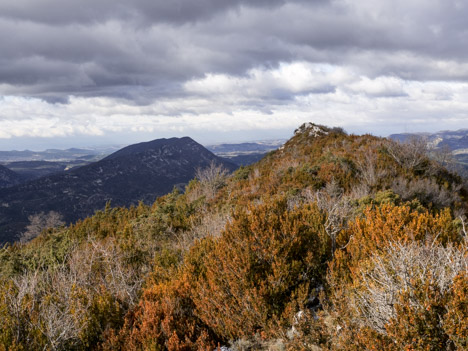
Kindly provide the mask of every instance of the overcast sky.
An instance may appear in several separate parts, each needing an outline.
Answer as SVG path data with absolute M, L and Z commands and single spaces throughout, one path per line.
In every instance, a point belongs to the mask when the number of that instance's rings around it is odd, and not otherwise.
M 196 0 L 1 0 L 0 5 L 0 149 L 44 148 L 106 144 L 125 144 L 163 137 L 188 135 L 203 143 L 290 137 L 295 128 L 307 121 L 333 126 L 343 126 L 348 132 L 387 135 L 393 133 L 468 128 L 468 0 Z

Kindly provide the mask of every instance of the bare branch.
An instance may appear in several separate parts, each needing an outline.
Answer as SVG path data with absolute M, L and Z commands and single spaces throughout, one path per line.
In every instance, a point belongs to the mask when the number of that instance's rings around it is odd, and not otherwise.
M 218 190 L 224 186 L 228 174 L 228 170 L 221 165 L 217 165 L 215 161 L 212 161 L 208 167 L 204 169 L 198 168 L 196 171 L 195 176 L 199 181 L 202 188 L 202 195 L 206 196 L 208 200 L 209 199 L 213 198 Z
M 415 294 L 416 284 L 422 285 L 428 283 L 437 287 L 442 294 L 450 289 L 457 274 L 468 270 L 468 258 L 466 254 L 466 247 L 457 247 L 451 246 L 445 247 L 438 245 L 423 245 L 416 243 L 405 244 L 401 243 L 391 243 L 382 255 L 374 254 L 371 258 L 369 263 L 361 273 L 361 280 L 358 287 L 354 291 L 357 303 L 356 308 L 364 323 L 379 332 L 386 333 L 385 326 L 396 314 L 395 305 L 399 302 L 399 297 L 402 292 L 408 292 L 410 297 L 410 304 L 421 307 L 421 297 Z
M 26 228 L 26 232 L 22 233 L 20 238 L 20 242 L 27 242 L 38 236 L 43 230 L 50 228 L 56 228 L 61 226 L 65 224 L 62 215 L 54 211 L 51 211 L 46 214 L 43 212 L 28 216 L 30 223 Z

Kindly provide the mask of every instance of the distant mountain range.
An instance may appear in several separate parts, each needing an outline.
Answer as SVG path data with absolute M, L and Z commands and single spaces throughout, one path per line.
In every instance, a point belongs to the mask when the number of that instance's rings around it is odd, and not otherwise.
M 151 204 L 156 197 L 170 192 L 174 186 L 182 186 L 195 177 L 196 168 L 206 168 L 213 162 L 222 165 L 230 171 L 236 170 L 237 166 L 217 156 L 190 138 L 181 138 L 161 139 L 128 146 L 101 160 L 73 170 L 50 175 L 12 187 L 0 189 L 0 242 L 13 241 L 28 222 L 28 216 L 40 212 L 56 211 L 63 215 L 66 222 L 72 222 L 85 217 L 104 207 L 110 200 L 113 206 L 128 206 L 143 201 Z
M 446 146 L 450 148 L 455 153 L 468 153 L 468 129 L 461 129 L 456 131 L 441 131 L 434 133 L 408 133 L 394 134 L 390 135 L 391 140 L 392 139 L 401 141 L 405 141 L 411 138 L 417 137 L 426 139 L 432 147 L 439 148 Z
M 32 151 L 28 150 L 20 151 L 0 151 L 0 164 L 17 174 L 15 176 L 10 172 L 8 178 L 5 174 L 3 178 L 10 180 L 0 181 L 0 188 L 8 187 L 49 175 L 55 174 L 66 171 L 95 162 L 105 157 L 119 149 L 115 146 L 110 147 L 92 148 L 83 149 L 72 148 L 64 150 L 50 149 L 43 151 Z M 266 153 L 276 149 L 285 142 L 282 140 L 272 140 L 233 144 L 222 144 L 206 146 L 206 148 L 215 154 L 239 166 L 243 166 L 251 164 L 260 160 Z M 2 177 L 2 172 L 0 172 L 0 180 Z
M 26 150 L 20 151 L 16 150 L 8 151 L 0 151 L 0 162 L 32 161 L 67 161 L 81 159 L 91 161 L 95 161 L 119 149 L 119 147 L 104 147 L 100 148 L 94 148 L 86 149 L 72 148 L 64 150 L 54 149 L 48 149 L 44 151 L 36 151 Z
M 27 150 L 19 151 L 15 150 L 9 151 L 0 151 L 0 165 L 4 166 L 17 174 L 17 179 L 21 181 L 12 183 L 4 182 L 0 182 L 0 188 L 8 187 L 23 182 L 39 178 L 43 176 L 49 175 L 92 163 L 101 159 L 119 149 L 115 147 L 105 147 L 101 148 L 96 148 L 84 149 L 72 148 L 64 150 L 54 149 L 50 149 L 43 151 L 35 151 Z
M 91 163 L 91 161 L 84 160 L 80 160 L 60 161 L 23 161 L 9 162 L 4 164 L 5 167 L 14 172 L 22 178 L 22 182 L 33 180 L 41 177 L 65 171 Z M 12 185 L 1 186 L 0 184 L 0 188 L 8 186 Z
M 255 142 L 225 144 L 211 145 L 207 146 L 208 149 L 217 155 L 230 161 L 240 166 L 248 165 L 259 161 L 265 154 L 278 148 L 285 143 L 286 140 L 281 139 L 279 140 L 259 141 Z
M 457 162 L 466 169 L 468 169 L 468 129 L 462 129 L 455 131 L 441 131 L 434 133 L 409 133 L 393 134 L 389 136 L 391 139 L 401 141 L 406 141 L 412 138 L 424 138 L 430 146 L 436 149 L 441 149 L 445 147 L 451 150 Z
M 281 140 L 260 141 L 256 142 L 236 143 L 226 144 L 228 143 L 213 145 L 206 146 L 206 148 L 215 153 L 219 155 L 225 155 L 235 153 L 235 154 L 244 153 L 254 153 L 267 152 L 276 149 L 280 146 L 284 144 L 287 140 L 279 139 Z

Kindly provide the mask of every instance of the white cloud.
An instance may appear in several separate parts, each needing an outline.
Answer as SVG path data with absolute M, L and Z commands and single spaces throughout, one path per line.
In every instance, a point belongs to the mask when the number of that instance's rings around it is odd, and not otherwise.
M 374 79 L 371 79 L 367 77 L 361 77 L 359 80 L 348 85 L 348 87 L 352 92 L 357 93 L 361 93 L 376 97 L 396 97 L 406 95 L 405 88 L 406 82 L 402 80 L 395 77 L 378 77 Z
M 468 2 L 458 0 L 397 0 L 393 1 L 349 0 L 324 1 L 266 0 L 183 0 L 175 2 L 159 0 L 92 0 L 85 7 L 79 2 L 44 0 L 47 4 L 33 0 L 0 1 L 0 97 L 0 138 L 79 136 L 93 135 L 106 137 L 120 133 L 155 133 L 159 136 L 181 133 L 211 133 L 222 139 L 230 132 L 248 135 L 247 130 L 258 130 L 259 134 L 271 129 L 288 131 L 309 120 L 331 125 L 341 125 L 353 131 L 385 134 L 409 129 L 413 131 L 462 128 L 468 125 L 467 111 L 468 53 L 463 44 L 468 40 Z
M 269 69 L 263 68 L 252 69 L 243 77 L 225 74 L 208 74 L 202 78 L 192 80 L 186 83 L 183 97 L 171 96 L 158 99 L 147 105 L 135 105 L 126 100 L 109 97 L 70 97 L 69 103 L 49 103 L 38 98 L 28 98 L 9 96 L 0 99 L 0 138 L 27 137 L 90 136 L 109 135 L 126 132 L 143 133 L 153 133 L 163 136 L 195 133 L 208 136 L 218 135 L 223 137 L 228 133 L 256 130 L 260 138 L 269 130 L 283 130 L 285 138 L 299 124 L 308 121 L 334 126 L 342 126 L 351 132 L 372 132 L 378 134 L 386 134 L 403 130 L 420 131 L 431 131 L 466 127 L 468 119 L 468 84 L 463 82 L 411 81 L 391 76 L 366 77 L 355 72 L 352 67 L 300 62 L 282 63 L 276 68 Z

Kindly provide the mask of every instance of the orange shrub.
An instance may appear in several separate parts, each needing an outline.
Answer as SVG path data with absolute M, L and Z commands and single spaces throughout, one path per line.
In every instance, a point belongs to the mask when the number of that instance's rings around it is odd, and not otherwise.
M 146 289 L 137 307 L 127 314 L 124 327 L 117 333 L 113 331 L 108 333 L 107 340 L 103 346 L 103 350 L 126 350 L 130 351 L 143 350 L 160 350 L 177 351 L 200 350 L 213 350 L 215 346 L 212 334 L 197 317 L 193 314 L 194 308 L 190 295 L 190 286 L 182 277 L 178 276 L 167 282 L 162 282 Z
M 340 332 L 330 335 L 334 349 L 347 350 L 367 349 L 372 350 L 456 350 L 456 344 L 461 351 L 466 344 L 466 328 L 467 324 L 466 303 L 466 281 L 463 275 L 455 278 L 456 274 L 467 269 L 466 250 L 448 209 L 436 215 L 411 210 L 408 206 L 383 205 L 377 208 L 367 208 L 362 217 L 350 223 L 348 230 L 342 233 L 339 244 L 344 248 L 338 249 L 330 266 L 328 278 L 332 308 L 327 312 L 334 317 L 333 323 Z
M 310 205 L 289 210 L 286 199 L 268 201 L 264 204 L 237 213 L 222 235 L 205 254 L 203 267 L 194 278 L 194 293 L 193 298 L 198 316 L 222 338 L 231 339 L 262 332 L 266 335 L 280 332 L 289 325 L 291 317 L 305 304 L 312 289 L 317 287 L 322 283 L 330 250 L 330 243 L 323 226 L 325 219 L 316 206 Z

